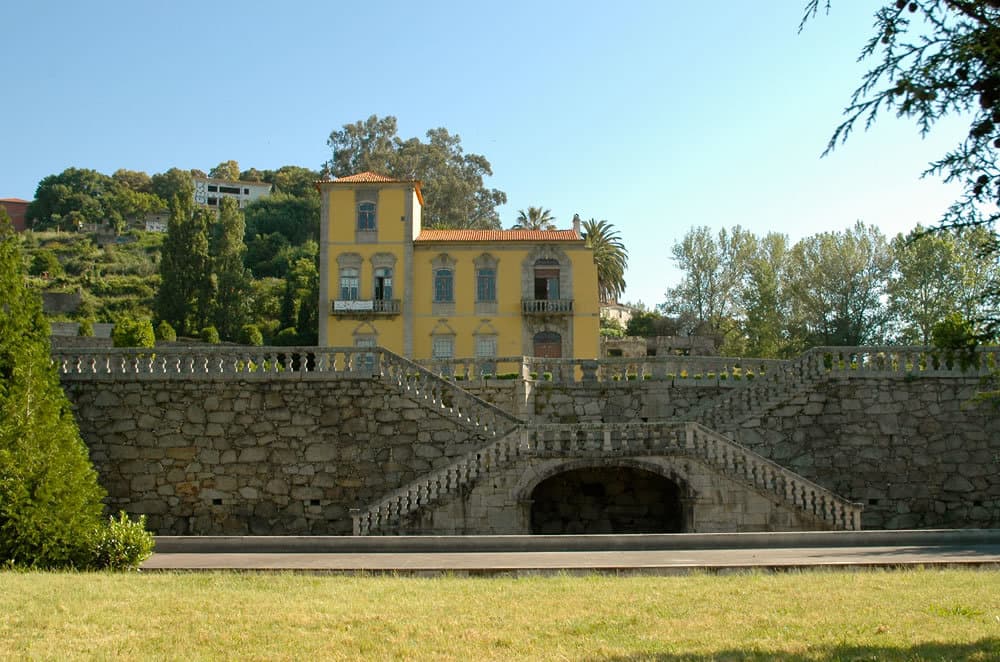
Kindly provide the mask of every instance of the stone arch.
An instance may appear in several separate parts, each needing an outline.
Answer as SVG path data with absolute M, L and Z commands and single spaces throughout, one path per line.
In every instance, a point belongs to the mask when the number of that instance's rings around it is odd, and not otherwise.
M 605 460 L 582 459 L 566 461 L 557 461 L 537 469 L 514 489 L 513 495 L 522 506 L 526 528 L 533 534 L 659 533 L 675 533 L 687 531 L 693 525 L 691 509 L 694 494 L 687 480 L 669 467 L 635 458 L 616 458 Z

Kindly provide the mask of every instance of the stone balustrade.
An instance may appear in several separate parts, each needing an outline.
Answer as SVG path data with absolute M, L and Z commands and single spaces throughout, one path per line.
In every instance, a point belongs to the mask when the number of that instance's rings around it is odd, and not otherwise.
M 378 372 L 382 349 L 295 347 L 240 347 L 160 348 L 66 349 L 53 352 L 53 361 L 63 379 L 126 378 L 176 378 L 185 379 L 203 377 L 243 379 L 254 378 L 300 378 L 304 375 L 358 377 L 370 377 Z
M 421 399 L 435 407 L 447 410 L 448 414 L 490 436 L 504 435 L 520 423 L 516 417 L 480 398 L 456 386 L 454 382 L 443 378 L 412 361 L 386 350 L 379 350 L 379 368 L 381 377 L 394 383 L 405 392 L 414 397 Z
M 1000 368 L 1000 347 L 994 346 L 981 347 L 964 360 L 937 349 L 923 347 L 867 346 L 863 347 L 817 347 L 809 350 L 796 359 L 775 364 L 759 378 L 745 382 L 745 388 L 729 390 L 692 410 L 688 417 L 714 429 L 721 429 L 735 424 L 764 407 L 810 388 L 821 379 L 834 378 L 849 379 L 894 376 L 916 379 L 922 377 L 956 377 L 986 375 Z
M 518 457 L 595 458 L 679 455 L 701 460 L 726 476 L 819 519 L 836 529 L 860 530 L 863 505 L 850 502 L 713 431 L 697 423 L 664 423 L 523 426 L 505 435 L 491 444 L 390 494 L 368 508 L 352 512 L 354 535 L 368 535 L 394 525 L 421 508 L 436 503 L 443 497 L 456 494 L 481 476 Z

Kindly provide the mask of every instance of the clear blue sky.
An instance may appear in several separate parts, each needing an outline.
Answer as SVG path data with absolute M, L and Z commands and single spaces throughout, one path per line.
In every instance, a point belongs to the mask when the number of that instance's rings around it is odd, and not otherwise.
M 440 125 L 461 136 L 465 151 L 486 155 L 494 169 L 489 185 L 507 192 L 509 203 L 499 210 L 505 227 L 528 205 L 549 207 L 564 228 L 574 215 L 607 220 L 618 228 L 631 255 L 624 300 L 657 304 L 681 276 L 670 261 L 670 249 L 694 224 L 787 233 L 793 241 L 816 232 L 845 229 L 859 219 L 892 234 L 936 222 L 957 191 L 919 173 L 962 135 L 962 122 L 948 122 L 923 141 L 912 124 L 889 117 L 823 160 L 819 156 L 864 68 L 854 61 L 871 27 L 876 1 L 835 0 L 832 12 L 796 32 L 805 0 L 686 2 L 395 2 L 150 2 L 35 0 L 2 4 L 0 18 L 5 31 L 0 70 L 5 92 L 0 117 L 0 197 L 32 198 L 39 179 L 74 165 L 109 173 L 121 167 L 155 173 L 174 167 L 208 169 L 229 158 L 259 170 L 290 164 L 318 168 L 328 157 L 329 131 L 373 114 L 397 116 L 403 139 Z

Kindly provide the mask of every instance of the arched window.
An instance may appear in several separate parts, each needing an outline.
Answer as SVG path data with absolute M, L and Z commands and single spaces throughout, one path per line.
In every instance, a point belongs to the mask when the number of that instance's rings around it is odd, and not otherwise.
M 449 303 L 454 302 L 453 279 L 453 270 L 450 268 L 439 268 L 434 270 L 434 303 Z
M 376 229 L 376 208 L 375 203 L 366 201 L 358 204 L 357 219 L 357 230 L 363 232 L 374 232 Z

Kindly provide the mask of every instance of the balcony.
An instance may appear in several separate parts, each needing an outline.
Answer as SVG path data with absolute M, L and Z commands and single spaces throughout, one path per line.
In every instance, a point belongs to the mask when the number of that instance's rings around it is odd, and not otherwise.
M 337 317 L 346 318 L 363 318 L 394 316 L 401 314 L 401 300 L 395 299 L 371 299 L 369 300 L 332 300 L 331 305 L 331 314 Z
M 522 299 L 522 314 L 527 315 L 538 315 L 542 316 L 553 315 L 573 315 L 573 299 Z

